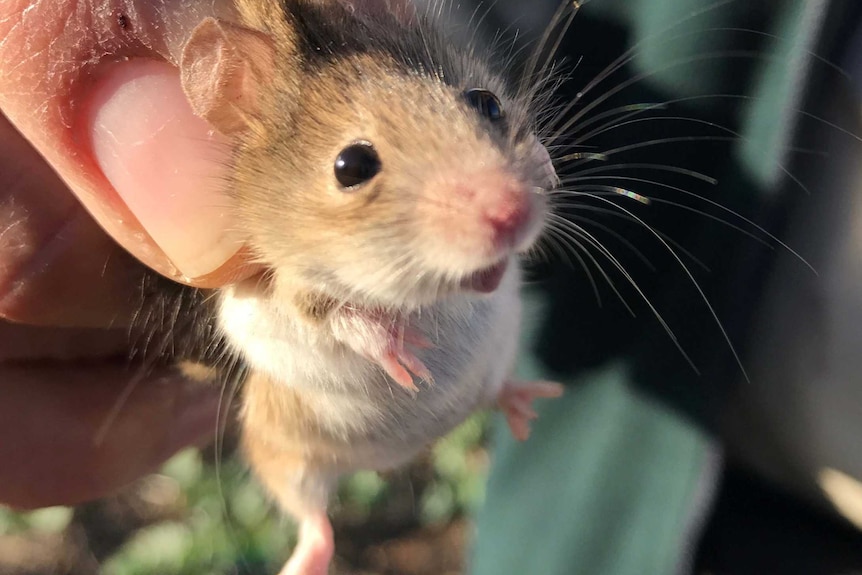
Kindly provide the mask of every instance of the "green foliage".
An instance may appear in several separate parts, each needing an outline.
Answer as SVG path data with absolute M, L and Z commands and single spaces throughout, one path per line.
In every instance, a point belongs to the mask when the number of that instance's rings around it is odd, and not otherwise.
M 180 512 L 170 519 L 137 530 L 102 566 L 103 575 L 215 575 L 267 573 L 277 572 L 289 554 L 295 539 L 295 528 L 271 503 L 240 460 L 233 458 L 222 459 L 218 465 L 208 464 L 199 450 L 189 449 L 176 455 L 162 467 L 160 480 L 168 484 L 172 493 L 180 494 Z M 440 524 L 472 512 L 483 498 L 488 458 L 483 448 L 490 420 L 488 414 L 477 414 L 435 446 L 428 457 L 402 477 L 407 480 L 407 489 L 401 489 L 400 497 L 406 492 L 410 499 L 405 509 L 418 525 Z M 378 473 L 362 471 L 344 479 L 339 489 L 336 513 L 349 514 L 351 523 L 363 525 L 366 520 L 388 521 L 398 495 L 396 486 Z M 0 535 L 27 533 L 61 533 L 70 522 L 73 512 L 71 508 L 56 507 L 28 513 L 15 513 L 0 508 Z
M 469 514 L 475 510 L 483 499 L 488 462 L 483 446 L 490 420 L 488 413 L 480 413 L 472 417 L 435 446 L 432 459 L 437 479 L 426 488 L 421 505 L 421 516 L 424 523 L 437 523 L 449 520 L 455 515 Z
M 198 575 L 202 573 L 219 573 L 254 572 L 264 567 L 271 571 L 281 562 L 290 546 L 294 529 L 279 517 L 254 482 L 250 481 L 244 468 L 237 460 L 225 460 L 219 467 L 204 465 L 199 451 L 187 450 L 177 455 L 164 466 L 163 473 L 179 484 L 187 500 L 188 512 L 182 520 L 163 523 L 141 530 L 103 566 L 104 575 Z
M 51 507 L 25 513 L 17 513 L 0 507 L 0 535 L 16 534 L 29 532 L 42 534 L 61 533 L 68 525 L 72 516 L 72 509 L 64 507 Z

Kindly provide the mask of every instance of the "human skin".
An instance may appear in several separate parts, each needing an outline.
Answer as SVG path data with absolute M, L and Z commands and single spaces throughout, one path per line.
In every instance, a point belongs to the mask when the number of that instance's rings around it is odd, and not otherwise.
M 2 0 L 0 8 L 0 439 L 0 502 L 20 509 L 76 503 L 104 495 L 152 470 L 182 447 L 206 441 L 215 431 L 219 390 L 185 380 L 170 370 L 141 377 L 128 362 L 127 328 L 135 309 L 133 294 L 148 268 L 187 285 L 214 288 L 261 271 L 245 261 L 242 241 L 232 231 L 230 202 L 220 185 L 230 144 L 191 112 L 182 92 L 175 64 L 189 31 L 204 17 L 228 15 L 225 3 L 190 0 Z M 356 0 L 357 10 L 381 10 L 385 0 Z

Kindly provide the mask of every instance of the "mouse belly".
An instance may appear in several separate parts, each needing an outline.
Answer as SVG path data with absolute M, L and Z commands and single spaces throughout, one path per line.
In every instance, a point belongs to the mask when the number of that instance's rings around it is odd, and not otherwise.
M 479 302 L 424 313 L 417 325 L 434 343 L 434 347 L 417 352 L 434 377 L 434 383 L 418 382 L 418 391 L 413 392 L 395 383 L 371 362 L 336 347 L 296 345 L 289 354 L 297 365 L 286 365 L 289 358 L 282 358 L 285 370 L 304 377 L 288 382 L 260 372 L 247 381 L 245 427 L 256 427 L 271 439 L 277 435 L 294 444 L 306 444 L 306 449 L 321 449 L 330 465 L 340 473 L 363 469 L 384 470 L 404 464 L 433 442 L 453 429 L 478 409 L 491 407 L 510 370 L 518 339 L 518 310 L 509 305 L 502 306 L 503 298 L 488 298 Z M 314 373 L 305 372 L 316 366 Z
M 264 298 L 240 298 L 223 306 L 222 322 L 233 321 L 224 329 L 240 352 L 248 358 L 254 374 L 246 384 L 245 428 L 255 427 L 272 442 L 279 435 L 290 441 L 325 446 L 329 459 L 341 473 L 357 469 L 385 469 L 401 465 L 461 423 L 479 408 L 492 407 L 505 379 L 509 376 L 519 339 L 520 306 L 517 271 L 512 269 L 494 294 L 479 298 L 453 298 L 425 309 L 409 322 L 432 342 L 432 347 L 415 352 L 433 375 L 434 383 L 417 382 L 418 391 L 410 391 L 387 377 L 379 366 L 320 334 L 268 307 Z M 245 323 L 237 322 L 241 311 Z
M 525 432 L 531 398 L 557 396 L 559 390 L 547 384 L 509 381 L 519 339 L 520 307 L 516 275 L 512 272 L 495 293 L 478 299 L 455 298 L 423 311 L 409 321 L 434 344 L 416 351 L 434 383 L 418 382 L 415 392 L 390 377 L 386 369 L 325 334 L 304 332 L 298 324 L 279 331 L 241 333 L 238 342 L 244 344 L 252 368 L 244 387 L 242 440 L 245 456 L 258 479 L 284 512 L 296 519 L 300 529 L 299 542 L 282 574 L 325 572 L 334 551 L 332 528 L 327 515 L 330 497 L 341 476 L 359 470 L 386 470 L 401 466 L 460 424 L 477 409 L 499 405 L 517 438 Z M 282 328 L 290 323 L 262 307 L 256 324 Z

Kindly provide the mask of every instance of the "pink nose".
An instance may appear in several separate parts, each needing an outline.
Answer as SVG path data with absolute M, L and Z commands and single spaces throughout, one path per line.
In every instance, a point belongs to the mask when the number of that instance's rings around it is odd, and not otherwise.
M 485 199 L 483 214 L 485 220 L 492 228 L 498 242 L 513 240 L 529 220 L 530 212 L 530 204 L 528 196 L 523 190 L 511 188 L 506 188 L 498 192 L 489 194 Z
M 534 199 L 531 192 L 520 180 L 502 169 L 491 169 L 456 175 L 449 180 L 445 180 L 432 188 L 453 200 L 449 204 L 451 209 L 440 223 L 445 228 L 451 226 L 462 228 L 467 237 L 472 237 L 494 251 L 516 245 L 526 233 L 534 214 Z

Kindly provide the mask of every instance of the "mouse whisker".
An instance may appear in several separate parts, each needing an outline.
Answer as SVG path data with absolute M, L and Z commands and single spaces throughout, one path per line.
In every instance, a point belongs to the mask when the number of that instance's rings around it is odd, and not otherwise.
M 576 269 L 571 258 L 575 259 L 580 267 L 585 272 L 592 291 L 599 307 L 602 307 L 602 298 L 596 282 L 583 256 L 578 252 L 583 251 L 590 255 L 587 249 L 582 246 L 575 236 L 560 230 L 555 226 L 550 223 L 547 227 L 547 243 L 550 248 L 557 252 L 561 259 L 573 269 Z M 614 289 L 613 283 L 603 274 L 612 289 Z M 594 264 L 598 269 L 601 266 L 594 260 Z
M 588 212 L 623 220 L 628 222 L 637 223 L 634 219 L 618 211 L 585 204 L 581 202 L 572 202 L 558 201 L 553 205 L 558 209 L 575 210 L 581 212 Z M 655 228 L 655 230 L 661 237 L 706 272 L 712 271 L 703 262 L 666 234 Z M 590 195 L 600 195 L 611 198 L 615 196 L 616 192 L 605 192 L 597 191 L 590 187 L 584 187 L 581 192 L 573 188 L 565 191 L 565 195 L 576 197 L 584 197 Z M 598 225 L 592 220 L 567 213 L 563 216 L 569 219 L 581 219 L 594 225 Z M 642 260 L 651 271 L 656 271 L 656 267 L 647 260 Z
M 575 242 L 573 236 L 584 241 L 590 246 L 597 250 L 599 254 L 621 273 L 643 297 L 642 291 L 628 271 L 613 253 L 608 249 L 593 235 L 580 226 L 569 220 L 554 216 L 551 220 L 563 236 Z M 619 291 L 614 283 L 588 250 L 584 251 L 600 272 L 605 280 L 632 317 L 636 316 L 634 311 Z
M 816 270 L 804 257 L 775 235 L 742 214 L 725 206 L 721 203 L 680 187 L 642 178 L 616 175 L 586 175 L 582 173 L 570 178 L 563 178 L 564 183 L 586 182 L 598 180 L 610 180 L 647 184 L 676 192 L 704 203 L 711 207 L 719 210 L 723 213 L 732 216 L 743 223 L 755 229 L 754 233 L 726 219 L 684 204 L 665 199 L 650 197 L 650 201 L 654 203 L 671 205 L 703 216 L 727 226 L 766 246 L 771 246 L 770 242 L 776 244 L 786 251 L 816 274 Z
M 735 0 L 719 0 L 712 4 L 690 13 L 685 17 L 671 24 L 658 32 L 643 39 L 638 42 L 617 58 L 591 80 L 563 110 L 560 116 L 565 116 L 589 93 L 608 78 L 621 69 L 634 59 L 646 45 L 655 40 L 668 41 L 668 32 L 693 20 L 733 2 Z M 597 99 L 573 116 L 565 125 L 558 130 L 555 136 L 568 131 L 570 127 L 578 122 L 580 118 L 587 114 L 596 106 Z

